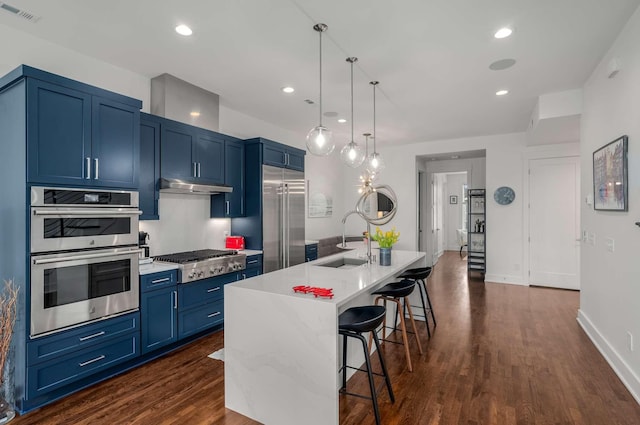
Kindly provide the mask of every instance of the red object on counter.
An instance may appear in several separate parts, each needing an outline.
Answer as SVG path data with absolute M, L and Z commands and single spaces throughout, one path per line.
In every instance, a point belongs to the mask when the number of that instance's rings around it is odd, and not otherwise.
M 226 238 L 226 242 L 225 247 L 230 249 L 243 250 L 245 247 L 245 241 L 243 236 L 229 236 Z
M 302 285 L 291 288 L 296 292 L 307 294 L 311 294 L 316 297 L 333 298 L 334 294 L 332 288 L 324 288 L 308 286 Z

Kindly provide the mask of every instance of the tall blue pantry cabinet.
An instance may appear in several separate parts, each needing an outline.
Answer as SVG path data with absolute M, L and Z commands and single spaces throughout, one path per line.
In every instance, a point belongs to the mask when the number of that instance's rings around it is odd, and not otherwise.
M 143 102 L 27 66 L 22 65 L 0 79 L 0 178 L 3 184 L 0 206 L 0 279 L 13 278 L 19 288 L 19 295 L 11 356 L 8 360 L 7 388 L 15 388 L 14 394 L 4 394 L 22 413 L 91 383 L 103 372 L 102 379 L 108 376 L 109 368 L 139 355 L 139 313 L 133 313 L 35 339 L 29 337 L 30 262 L 29 231 L 30 185 L 63 186 L 138 190 L 140 111 Z M 76 357 L 81 353 L 91 354 L 97 350 L 106 353 L 107 362 L 93 364 L 90 370 L 77 370 Z M 102 337 L 78 344 L 78 337 L 85 332 L 99 333 Z

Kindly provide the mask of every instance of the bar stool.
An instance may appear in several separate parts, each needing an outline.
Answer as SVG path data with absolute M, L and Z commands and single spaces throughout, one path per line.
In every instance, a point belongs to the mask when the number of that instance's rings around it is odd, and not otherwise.
M 386 316 L 386 307 L 375 305 L 350 308 L 339 315 L 338 322 L 339 335 L 343 335 L 343 347 L 342 386 L 340 391 L 345 394 L 371 399 L 373 404 L 376 424 L 380 425 L 380 418 L 373 375 L 384 376 L 391 401 L 395 403 L 395 399 L 388 374 L 381 351 L 379 340 L 375 330 L 383 321 Z M 351 337 L 359 339 L 362 343 L 365 355 L 366 371 L 368 375 L 371 393 L 371 397 L 366 397 L 359 394 L 346 392 L 346 368 L 363 371 L 364 369 L 354 368 L 347 365 L 347 337 Z M 369 356 L 369 348 L 365 339 L 361 334 L 365 332 L 370 332 L 375 342 L 380 363 L 382 368 L 383 374 L 373 373 Z
M 415 268 L 406 270 L 398 277 L 405 279 L 413 280 L 416 284 L 420 283 L 418 287 L 421 299 L 424 316 L 417 316 L 420 317 L 424 317 L 429 339 L 431 335 L 428 318 L 428 313 L 430 313 L 434 324 L 434 330 L 437 325 L 437 323 L 428 292 L 427 284 L 427 280 L 432 271 L 432 267 L 423 267 L 419 268 Z M 426 303 L 424 302 L 426 297 Z
M 385 308 L 387 301 L 392 302 L 396 304 L 396 317 L 398 312 L 403 311 L 405 307 L 409 313 L 409 317 L 411 322 L 418 346 L 421 355 L 423 352 L 420 341 L 417 334 L 417 330 L 408 297 L 414 290 L 416 283 L 412 280 L 403 280 L 403 281 L 388 284 L 372 293 L 379 296 L 375 298 L 374 304 L 378 305 L 378 301 L 383 300 Z M 412 366 L 409 349 L 406 325 L 403 313 L 400 317 L 400 324 L 407 362 L 409 371 L 412 371 Z M 399 342 L 386 339 L 386 314 L 383 323 L 383 341 L 400 344 Z M 369 342 L 369 348 L 371 348 L 371 336 Z M 394 322 L 394 327 L 389 327 L 389 329 L 396 329 Z

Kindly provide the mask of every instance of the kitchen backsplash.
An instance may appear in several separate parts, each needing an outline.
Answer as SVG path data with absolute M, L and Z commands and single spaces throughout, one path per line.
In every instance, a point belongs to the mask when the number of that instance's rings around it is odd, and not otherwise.
M 149 233 L 150 256 L 201 249 L 225 249 L 225 232 L 230 233 L 230 219 L 210 219 L 210 198 L 206 196 L 200 196 L 180 194 L 161 193 L 159 200 L 159 210 L 160 220 L 154 221 L 140 221 L 139 229 Z

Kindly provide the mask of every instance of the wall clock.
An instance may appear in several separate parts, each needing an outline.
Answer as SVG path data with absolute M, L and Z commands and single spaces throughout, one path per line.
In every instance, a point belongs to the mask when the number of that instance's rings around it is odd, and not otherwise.
M 503 205 L 508 205 L 512 203 L 515 198 L 515 193 L 513 189 L 509 187 L 504 186 L 496 189 L 494 193 L 494 199 L 498 204 Z

